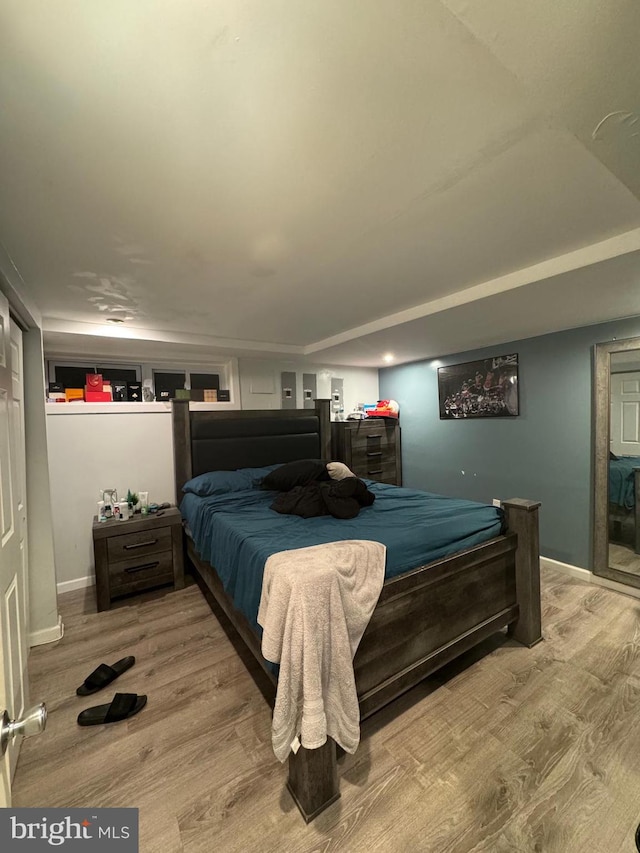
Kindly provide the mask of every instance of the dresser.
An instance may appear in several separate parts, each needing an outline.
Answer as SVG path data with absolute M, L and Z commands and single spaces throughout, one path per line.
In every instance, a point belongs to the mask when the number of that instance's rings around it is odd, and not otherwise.
M 400 428 L 397 420 L 388 418 L 373 418 L 367 420 L 332 422 L 332 454 L 334 459 L 347 465 L 356 476 L 395 485 L 402 485 L 402 477 L 400 438 Z
M 175 589 L 184 588 L 183 537 L 181 514 L 177 508 L 170 508 L 151 515 L 137 515 L 126 521 L 111 519 L 101 523 L 94 518 L 93 535 L 96 581 L 97 609 L 101 611 L 109 609 L 113 600 L 118 597 L 147 590 L 157 586 L 173 583 Z

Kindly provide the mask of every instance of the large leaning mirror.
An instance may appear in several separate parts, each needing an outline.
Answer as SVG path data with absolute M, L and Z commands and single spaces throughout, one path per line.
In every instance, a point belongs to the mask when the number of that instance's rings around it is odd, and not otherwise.
M 640 338 L 631 338 L 596 345 L 594 371 L 594 484 L 594 573 L 640 589 Z

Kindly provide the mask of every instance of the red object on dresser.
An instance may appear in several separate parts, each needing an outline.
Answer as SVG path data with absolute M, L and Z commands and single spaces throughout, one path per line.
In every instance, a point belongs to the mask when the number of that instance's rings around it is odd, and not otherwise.
M 85 402 L 111 402 L 112 398 L 110 393 L 105 391 L 98 391 L 90 390 L 88 385 L 85 390 Z

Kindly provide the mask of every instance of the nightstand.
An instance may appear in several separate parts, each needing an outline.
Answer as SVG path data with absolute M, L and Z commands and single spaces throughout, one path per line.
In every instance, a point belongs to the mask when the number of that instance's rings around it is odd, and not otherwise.
M 177 508 L 162 510 L 159 514 L 137 515 L 126 521 L 112 519 L 100 523 L 94 516 L 93 535 L 96 581 L 97 611 L 108 610 L 114 599 L 127 594 L 136 593 L 173 582 L 175 590 L 184 588 L 183 537 L 181 514 Z

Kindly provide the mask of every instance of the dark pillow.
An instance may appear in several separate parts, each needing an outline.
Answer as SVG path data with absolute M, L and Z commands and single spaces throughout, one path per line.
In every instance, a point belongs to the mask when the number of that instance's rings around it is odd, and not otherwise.
M 258 486 L 262 479 L 278 466 L 267 466 L 262 468 L 245 468 L 232 471 L 214 471 L 201 474 L 188 481 L 183 487 L 183 491 L 203 497 L 222 495 L 226 493 L 252 489 Z
M 281 466 L 270 473 L 262 480 L 262 487 L 269 490 L 282 491 L 288 491 L 298 486 L 304 486 L 313 481 L 329 479 L 325 463 L 320 460 L 298 460 Z
M 609 458 L 610 461 L 617 461 L 618 459 L 618 457 L 610 451 Z

